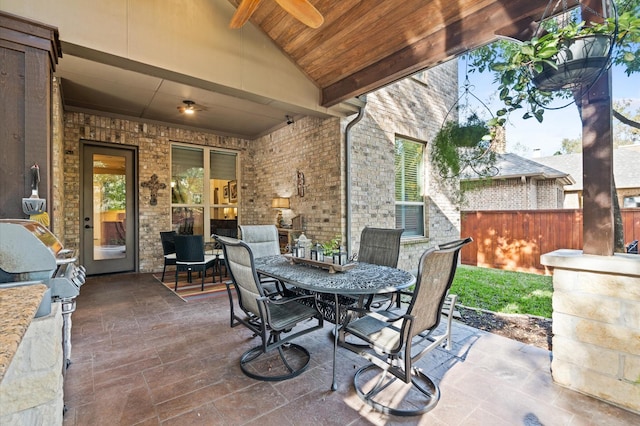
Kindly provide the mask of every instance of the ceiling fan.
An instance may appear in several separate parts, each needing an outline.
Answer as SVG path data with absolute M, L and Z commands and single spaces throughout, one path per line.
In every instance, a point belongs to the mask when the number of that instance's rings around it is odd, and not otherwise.
M 322 14 L 307 0 L 275 0 L 284 10 L 306 25 L 312 28 L 317 28 L 321 26 L 324 21 Z M 259 5 L 262 0 L 242 0 L 231 20 L 229 27 L 235 29 L 242 27 L 248 21 Z
M 177 108 L 180 113 L 190 115 L 194 114 L 196 111 L 200 111 L 204 110 L 201 107 L 197 106 L 195 102 L 190 100 L 183 100 L 183 105 L 178 106 Z

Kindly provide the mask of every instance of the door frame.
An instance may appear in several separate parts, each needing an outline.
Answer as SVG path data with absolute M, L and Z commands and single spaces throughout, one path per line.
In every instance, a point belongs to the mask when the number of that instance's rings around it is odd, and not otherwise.
M 139 170 L 138 163 L 138 147 L 131 145 L 116 144 L 85 139 L 80 139 L 79 184 L 79 210 L 78 214 L 79 222 L 79 254 L 80 262 L 83 263 L 83 258 L 85 251 L 85 237 L 83 215 L 85 187 L 83 182 L 84 180 L 85 166 L 84 161 L 85 147 L 93 147 L 113 149 L 117 150 L 130 151 L 133 157 L 132 165 L 133 183 L 133 229 L 134 233 L 133 237 L 133 271 L 121 271 L 124 272 L 139 272 L 139 222 L 139 187 L 138 182 L 139 178 L 138 174 Z

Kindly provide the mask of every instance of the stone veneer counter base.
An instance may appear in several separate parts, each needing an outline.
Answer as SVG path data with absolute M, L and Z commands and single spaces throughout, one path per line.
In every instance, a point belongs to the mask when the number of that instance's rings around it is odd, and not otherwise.
M 32 285 L 0 289 L 0 310 L 3 314 L 0 317 L 0 382 L 1 382 L 23 338 L 37 311 L 43 296 L 48 288 L 45 284 L 36 284 Z
M 615 254 L 611 256 L 599 256 L 584 254 L 578 250 L 558 250 L 541 256 L 542 265 L 554 267 L 553 284 L 553 355 L 551 367 L 553 380 L 558 384 L 635 412 L 640 414 L 640 256 L 633 254 Z

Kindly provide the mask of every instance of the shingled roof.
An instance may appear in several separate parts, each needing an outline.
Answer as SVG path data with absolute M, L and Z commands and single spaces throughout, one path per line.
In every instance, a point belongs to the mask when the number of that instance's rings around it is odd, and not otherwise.
M 539 162 L 528 159 L 512 153 L 496 154 L 497 159 L 495 166 L 499 171 L 497 175 L 490 178 L 493 179 L 502 179 L 528 177 L 542 179 L 561 179 L 565 185 L 570 185 L 575 182 L 567 172 L 558 170 L 552 166 L 543 164 Z M 467 181 L 481 179 L 476 173 L 465 173 L 461 181 Z
M 613 159 L 615 184 L 618 189 L 631 188 L 636 188 L 640 187 L 640 173 L 638 172 L 640 161 L 640 151 L 627 147 L 625 148 L 619 148 L 613 151 Z M 537 158 L 534 160 L 542 165 L 556 169 L 571 175 L 575 183 L 565 187 L 565 190 L 582 190 L 582 153 L 570 154 Z

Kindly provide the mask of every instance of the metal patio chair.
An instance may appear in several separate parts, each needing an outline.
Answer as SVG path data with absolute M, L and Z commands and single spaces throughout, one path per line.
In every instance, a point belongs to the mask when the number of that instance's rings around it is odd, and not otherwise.
M 242 241 L 246 242 L 251 249 L 254 258 L 258 258 L 267 256 L 280 255 L 279 235 L 275 225 L 240 225 L 241 235 Z M 261 282 L 269 294 L 273 294 L 278 293 L 284 295 L 285 291 L 284 284 L 270 277 L 260 276 Z
M 349 309 L 345 323 L 339 332 L 339 344 L 372 362 L 359 369 L 354 376 L 354 384 L 357 394 L 363 401 L 377 410 L 388 414 L 404 416 L 420 415 L 434 408 L 440 399 L 440 388 L 416 364 L 422 357 L 443 344 L 448 335 L 437 331 L 446 297 L 456 271 L 459 252 L 463 246 L 471 242 L 471 237 L 428 249 L 422 256 L 419 263 L 417 281 L 407 310 L 399 316 L 385 310 L 372 312 L 359 308 Z M 354 344 L 346 340 L 349 335 L 370 347 L 365 351 L 360 343 Z
M 307 369 L 310 359 L 310 354 L 306 348 L 292 342 L 294 339 L 323 327 L 323 319 L 318 310 L 298 302 L 311 296 L 283 297 L 279 295 L 270 297 L 265 291 L 256 271 L 252 250 L 246 242 L 231 238 L 216 236 L 215 239 L 222 244 L 228 271 L 231 277 L 231 282 L 226 282 L 231 314 L 231 328 L 241 323 L 261 339 L 261 344 L 246 351 L 240 358 L 240 365 L 244 374 L 256 380 L 271 381 L 281 381 L 297 376 Z M 236 290 L 237 303 L 242 314 L 235 309 L 231 286 Z M 315 319 L 317 323 L 309 324 L 310 319 Z M 293 328 L 304 322 L 301 328 Z

